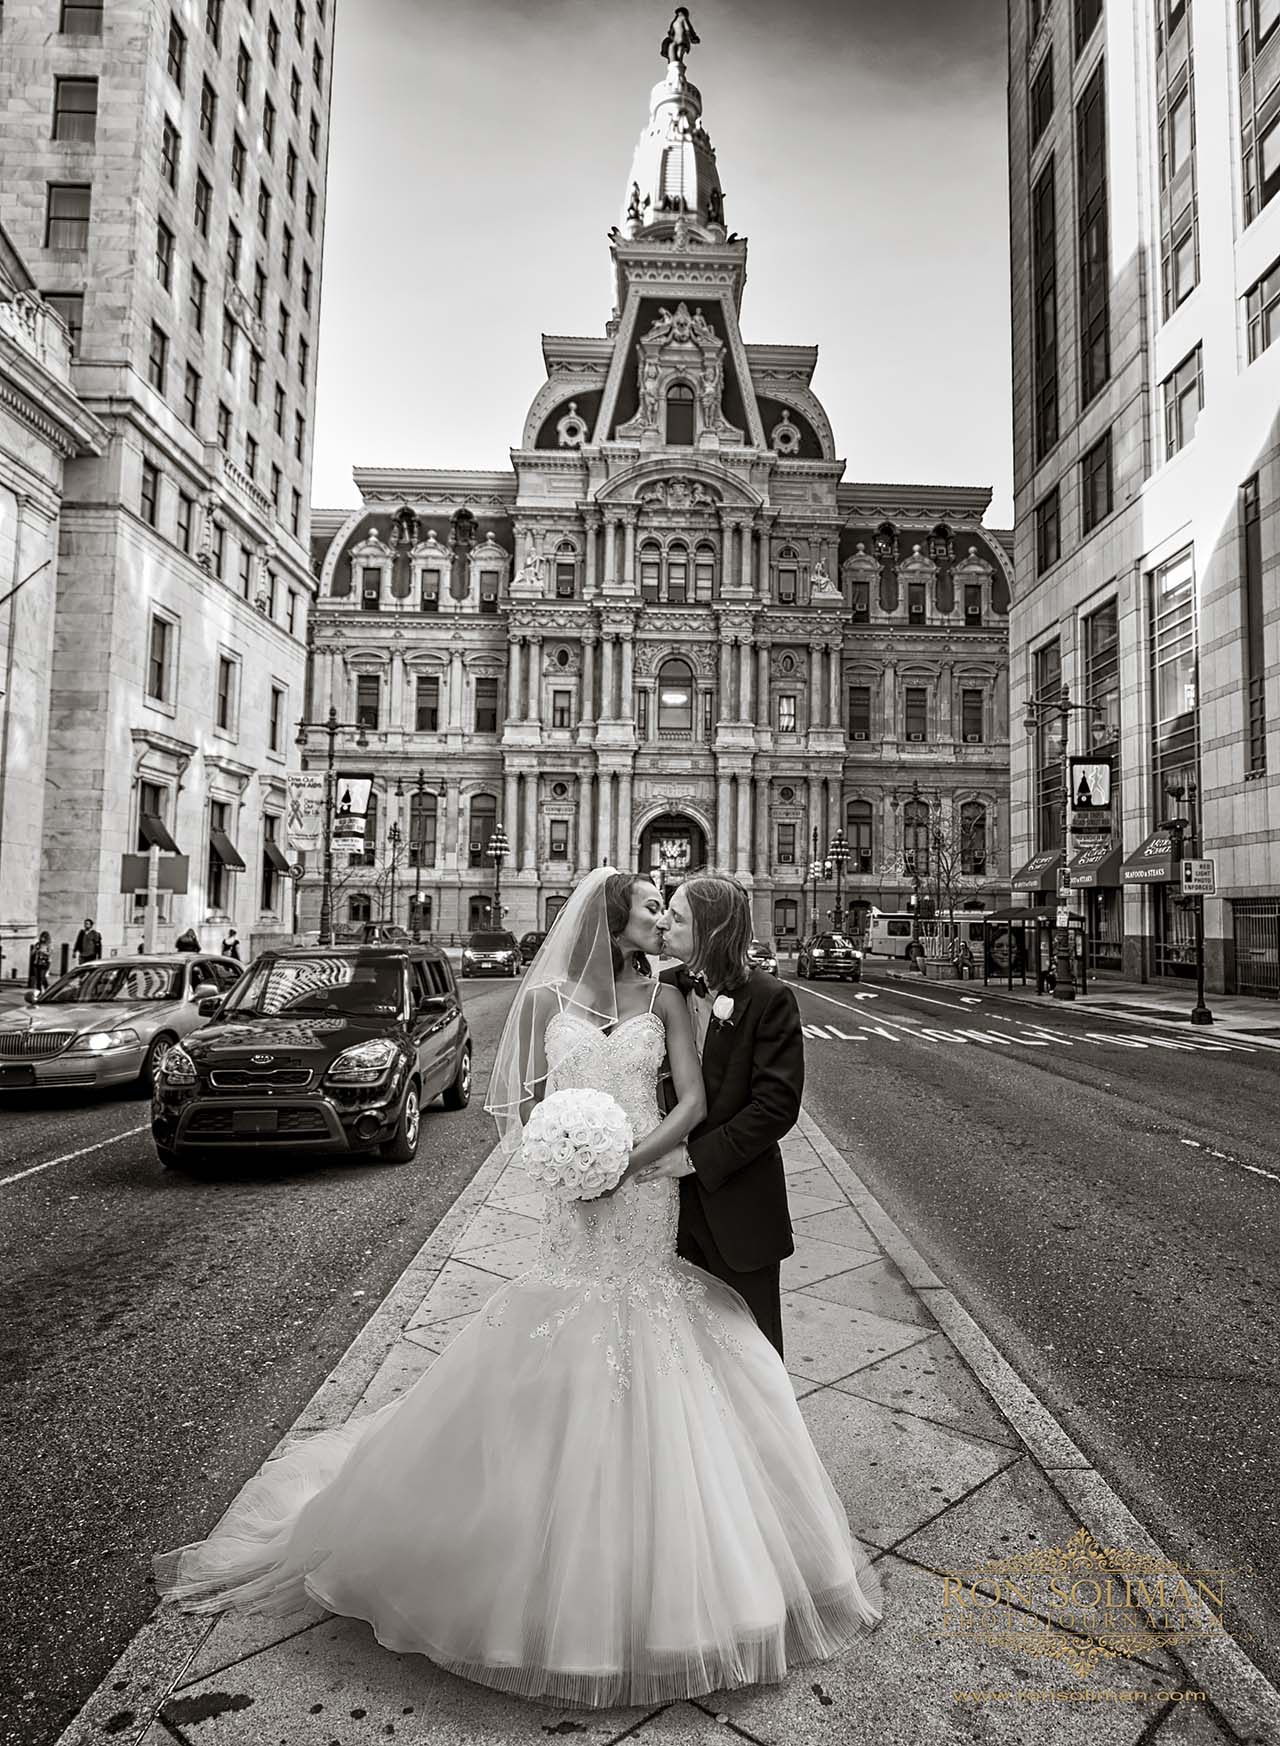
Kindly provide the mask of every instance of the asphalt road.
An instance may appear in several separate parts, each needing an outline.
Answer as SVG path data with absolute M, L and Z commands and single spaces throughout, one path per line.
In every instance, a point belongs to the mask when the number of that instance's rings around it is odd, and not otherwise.
M 1249 1654 L 1280 1684 L 1280 1191 L 1280 1052 L 1044 1001 L 1030 1009 L 966 985 L 888 982 L 875 967 L 862 984 L 795 983 L 808 1033 L 806 1106 L 931 1265 L 1172 1557 L 1187 1564 L 1253 1568 L 1233 1584 Z
M 414 1166 L 310 1158 L 252 1159 L 181 1172 L 162 1171 L 150 1146 L 146 1101 L 138 1096 L 10 1098 L 0 1109 L 0 1481 L 0 1739 L 7 1746 L 38 1746 L 55 1739 L 154 1608 L 150 1554 L 203 1535 L 286 1430 L 485 1158 L 495 1133 L 480 1104 L 512 985 L 474 981 L 463 986 L 475 1046 L 476 1092 L 469 1113 L 425 1110 L 419 1159 Z

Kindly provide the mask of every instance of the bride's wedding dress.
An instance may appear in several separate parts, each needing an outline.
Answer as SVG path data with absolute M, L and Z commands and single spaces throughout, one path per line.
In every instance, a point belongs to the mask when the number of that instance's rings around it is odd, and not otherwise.
M 808 1435 L 782 1362 L 734 1291 L 676 1256 L 677 1182 L 633 1184 L 590 1204 L 546 1199 L 536 1266 L 502 1287 L 405 1395 L 367 1417 L 314 1437 L 266 1465 L 208 1540 L 156 1558 L 159 1589 L 190 1610 L 291 1613 L 313 1599 L 335 1613 L 365 1619 L 386 1648 L 422 1653 L 447 1670 L 510 1693 L 591 1706 L 651 1703 L 782 1678 L 793 1663 L 827 1657 L 880 1616 L 880 1585 Z M 658 1123 L 657 1082 L 666 1042 L 662 1020 L 650 1010 L 604 1031 L 564 1010 L 546 1025 L 547 1092 L 570 1086 L 607 1089 L 623 1106 L 640 1136 Z

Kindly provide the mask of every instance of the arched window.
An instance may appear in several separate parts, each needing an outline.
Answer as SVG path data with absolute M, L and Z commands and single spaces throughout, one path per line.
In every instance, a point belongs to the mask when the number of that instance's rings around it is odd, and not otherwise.
M 667 582 L 666 599 L 673 603 L 687 603 L 689 596 L 689 552 L 683 541 L 674 541 L 667 550 Z
M 359 925 L 371 920 L 371 900 L 369 895 L 365 893 L 355 893 L 349 897 L 347 905 L 347 919 L 350 924 Z
M 987 810 L 985 804 L 979 801 L 970 801 L 962 804 L 960 811 L 961 859 L 961 870 L 965 875 L 985 876 L 987 868 Z
M 850 800 L 846 806 L 846 819 L 845 834 L 851 851 L 846 870 L 851 874 L 870 874 L 873 870 L 873 809 L 870 802 L 863 800 Z
M 692 446 L 694 442 L 694 392 L 687 383 L 677 382 L 669 387 L 666 397 L 666 441 L 669 446 Z
M 469 811 L 469 867 L 480 867 L 484 865 L 487 845 L 496 828 L 496 796 L 486 793 L 477 793 L 471 797 Z
M 568 901 L 564 895 L 551 895 L 545 899 L 545 927 L 549 930 L 560 911 Z
M 778 600 L 780 604 L 794 604 L 797 598 L 799 563 L 799 554 L 793 546 L 784 546 L 778 554 L 777 567 L 777 578 Z
M 929 808 L 926 801 L 913 801 L 905 802 L 903 813 L 903 849 L 905 869 L 908 875 L 913 873 L 924 879 L 930 872 L 930 829 Z
M 477 893 L 470 897 L 468 905 L 468 927 L 470 932 L 486 931 L 494 927 L 492 897 L 488 893 Z
M 656 541 L 646 540 L 641 546 L 639 555 L 641 599 L 650 602 L 657 602 L 660 596 L 662 556 L 660 545 Z
M 716 558 L 715 546 L 708 542 L 702 542 L 695 549 L 695 599 L 700 603 L 710 602 L 714 598 L 715 586 Z
M 436 861 L 438 804 L 437 795 L 416 789 L 411 792 L 409 804 L 408 861 L 409 866 L 433 867 Z
M 685 661 L 677 659 L 666 662 L 661 668 L 658 678 L 658 734 L 669 733 L 691 738 L 693 729 L 694 687 L 692 670 Z
M 578 556 L 575 546 L 569 541 L 561 541 L 557 547 L 555 558 L 555 597 L 561 599 L 571 599 L 576 597 Z

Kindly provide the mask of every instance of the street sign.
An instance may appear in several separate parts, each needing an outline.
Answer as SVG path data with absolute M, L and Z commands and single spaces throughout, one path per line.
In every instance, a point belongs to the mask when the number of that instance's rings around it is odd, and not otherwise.
M 1112 763 L 1109 757 L 1077 758 L 1069 761 L 1069 793 L 1073 807 L 1083 810 L 1109 808 L 1111 804 Z
M 1181 890 L 1183 895 L 1216 895 L 1216 861 L 1212 858 L 1184 858 L 1181 862 Z

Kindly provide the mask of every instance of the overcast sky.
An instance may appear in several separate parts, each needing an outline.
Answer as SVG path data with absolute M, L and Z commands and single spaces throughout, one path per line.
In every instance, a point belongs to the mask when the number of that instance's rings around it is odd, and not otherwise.
M 542 375 L 539 334 L 601 334 L 613 303 L 606 232 L 619 219 L 632 153 L 663 65 L 657 51 L 673 8 L 666 0 L 346 0 L 338 6 L 313 501 L 329 507 L 357 503 L 352 465 L 505 468 Z M 742 323 L 745 340 L 819 345 L 814 388 L 828 411 L 848 480 L 991 485 L 991 525 L 1011 521 L 1011 472 L 1004 7 L 1000 0 L 690 0 L 701 42 L 688 64 L 717 153 L 728 226 L 750 239 Z

